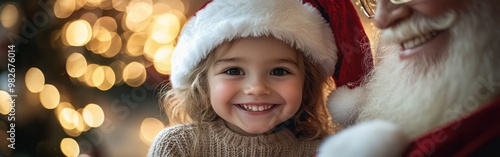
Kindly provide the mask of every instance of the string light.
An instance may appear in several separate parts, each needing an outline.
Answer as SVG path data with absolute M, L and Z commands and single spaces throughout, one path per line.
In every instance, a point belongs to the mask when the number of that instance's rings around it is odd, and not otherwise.
M 1 8 L 0 17 L 0 21 L 4 28 L 10 28 L 14 26 L 18 20 L 19 14 L 18 8 L 13 4 L 8 3 L 1 7 L 0 10 Z

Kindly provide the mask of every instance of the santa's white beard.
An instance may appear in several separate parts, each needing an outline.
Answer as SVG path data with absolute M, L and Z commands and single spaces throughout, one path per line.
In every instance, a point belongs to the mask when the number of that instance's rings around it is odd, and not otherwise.
M 385 34 L 382 34 L 378 49 L 380 60 L 369 78 L 367 83 L 368 95 L 366 103 L 360 110 L 357 122 L 373 119 L 383 119 L 391 121 L 399 125 L 410 138 L 414 138 L 445 123 L 467 115 L 494 98 L 499 97 L 500 89 L 500 63 L 495 63 L 500 61 L 500 20 L 495 20 L 500 14 L 498 10 L 500 6 L 496 0 L 490 0 L 476 1 L 470 0 L 466 11 L 453 13 L 454 20 L 450 33 L 449 50 L 434 50 L 437 52 L 423 52 L 426 56 L 415 56 L 406 60 L 400 60 L 399 55 L 400 48 L 393 46 L 383 46 L 391 40 L 383 39 Z M 416 22 L 408 25 L 418 25 Z

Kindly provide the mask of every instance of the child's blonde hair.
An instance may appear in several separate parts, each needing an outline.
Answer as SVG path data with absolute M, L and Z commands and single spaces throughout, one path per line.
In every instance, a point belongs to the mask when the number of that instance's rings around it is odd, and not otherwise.
M 225 42 L 209 53 L 207 57 L 199 63 L 187 77 L 189 85 L 176 88 L 166 91 L 163 97 L 163 105 L 169 121 L 169 125 L 192 122 L 197 123 L 214 121 L 219 118 L 215 111 L 211 108 L 207 73 L 210 67 L 214 64 L 215 60 L 226 53 L 238 39 L 236 39 L 228 42 Z M 321 66 L 314 63 L 301 52 L 297 50 L 297 54 L 300 66 L 305 73 L 305 81 L 303 91 L 303 98 L 301 106 L 295 116 L 290 119 L 285 126 L 289 128 L 298 138 L 305 139 L 319 139 L 333 133 L 333 125 L 326 107 L 325 89 L 331 86 L 330 76 L 326 74 Z

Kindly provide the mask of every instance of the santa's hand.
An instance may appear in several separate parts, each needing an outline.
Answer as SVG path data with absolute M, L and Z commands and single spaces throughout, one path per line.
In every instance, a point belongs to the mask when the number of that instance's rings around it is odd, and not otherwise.
M 396 125 L 392 123 L 380 120 L 374 120 L 360 123 L 344 130 L 328 138 L 320 145 L 317 156 L 320 157 L 394 157 L 400 155 L 408 145 L 410 141 Z

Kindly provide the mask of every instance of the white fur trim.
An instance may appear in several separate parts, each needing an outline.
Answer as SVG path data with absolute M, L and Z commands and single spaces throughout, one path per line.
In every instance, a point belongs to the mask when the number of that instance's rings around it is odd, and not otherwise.
M 339 123 L 344 126 L 348 126 L 353 124 L 357 117 L 359 113 L 359 109 L 364 102 L 365 102 L 366 96 L 365 88 L 362 86 L 357 87 L 353 89 L 350 89 L 346 86 L 341 86 L 334 91 L 328 96 L 327 105 L 329 111 L 332 117 L 333 121 Z
M 316 63 L 322 66 L 329 75 L 333 74 L 335 65 L 337 60 L 337 49 L 331 28 L 327 22 L 315 8 L 309 4 L 303 4 L 301 0 L 214 0 L 203 9 L 197 12 L 195 17 L 188 21 L 181 32 L 179 39 L 172 58 L 172 64 L 170 80 L 174 88 L 179 87 L 188 83 L 185 78 L 200 61 L 207 56 L 208 53 L 225 41 L 231 40 L 240 37 L 255 37 L 271 35 L 281 40 L 302 51 Z
M 374 120 L 360 123 L 333 135 L 325 140 L 319 147 L 318 157 L 395 157 L 401 154 L 409 144 L 410 142 L 409 138 L 405 135 L 399 127 L 392 123 L 380 120 Z

